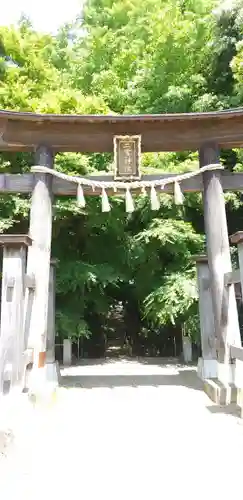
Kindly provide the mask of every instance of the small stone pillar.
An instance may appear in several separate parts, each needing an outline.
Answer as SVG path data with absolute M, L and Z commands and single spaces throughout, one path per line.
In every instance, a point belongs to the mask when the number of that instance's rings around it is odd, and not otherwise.
M 72 361 L 72 343 L 70 339 L 64 339 L 63 344 L 63 365 L 66 366 L 70 366 Z
M 24 307 L 25 275 L 26 261 L 26 248 L 32 244 L 31 238 L 26 235 L 0 235 L 0 243 L 3 247 L 2 291 L 1 300 L 1 325 L 0 348 L 0 393 L 5 382 L 9 381 L 10 386 L 20 384 L 22 381 L 24 370 Z
M 215 328 L 213 310 L 212 299 L 210 285 L 210 273 L 208 263 L 208 259 L 206 255 L 199 255 L 194 257 L 196 263 L 199 297 L 200 328 L 201 336 L 201 342 L 202 358 L 199 358 L 198 365 L 198 376 L 204 380 L 210 378 L 217 378 L 217 360 L 216 347 Z
M 185 335 L 182 335 L 182 339 L 183 357 L 185 364 L 193 362 L 192 361 L 192 343 L 190 337 Z

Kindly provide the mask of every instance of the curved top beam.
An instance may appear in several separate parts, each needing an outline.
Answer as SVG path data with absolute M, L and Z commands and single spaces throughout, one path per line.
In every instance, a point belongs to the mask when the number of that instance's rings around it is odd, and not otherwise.
M 220 148 L 243 147 L 243 107 L 226 111 L 198 113 L 143 115 L 70 115 L 40 114 L 0 110 L 0 151 L 34 151 L 38 145 L 46 145 L 54 151 L 77 151 L 89 153 L 96 152 L 113 152 L 113 135 L 142 135 L 142 152 L 197 150 L 204 144 L 210 142 L 217 143 Z

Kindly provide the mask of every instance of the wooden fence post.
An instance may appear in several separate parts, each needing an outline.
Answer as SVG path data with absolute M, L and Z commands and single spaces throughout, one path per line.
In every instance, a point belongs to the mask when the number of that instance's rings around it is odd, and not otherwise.
M 37 392 L 42 391 L 46 378 L 46 373 L 44 369 L 46 364 L 46 352 L 48 304 L 49 298 L 49 280 L 52 230 L 52 175 L 37 173 L 35 176 L 32 198 L 30 216 L 30 225 L 29 232 L 32 239 L 32 245 L 29 249 L 28 253 L 27 268 L 27 273 L 34 276 L 35 282 L 35 290 L 33 300 L 33 304 L 29 326 L 29 332 L 28 347 L 34 349 L 34 361 L 30 392 Z M 35 160 L 37 165 L 53 167 L 53 153 L 46 146 L 40 146 L 36 152 Z
M 237 309 L 234 286 L 225 287 L 224 280 L 224 274 L 232 271 L 229 241 L 225 205 L 220 170 L 215 170 L 206 172 L 202 174 L 204 191 L 204 214 L 208 261 L 210 276 L 212 298 L 215 326 L 215 331 L 217 342 L 216 346 L 218 362 L 218 377 L 221 382 L 227 384 L 232 383 L 232 367 L 230 364 L 230 358 L 228 345 L 234 343 L 240 346 L 240 334 Z M 200 167 L 211 164 L 219 163 L 219 151 L 216 145 L 210 144 L 205 144 L 200 151 Z
M 1 324 L 0 347 L 0 392 L 2 391 L 4 382 L 8 381 L 11 386 L 20 385 L 23 377 L 24 367 L 24 352 L 25 348 L 24 343 L 24 300 L 25 278 L 26 256 L 26 249 L 31 243 L 31 239 L 26 235 L 9 235 L 0 235 L 0 243 L 3 247 L 2 289 L 1 300 Z
M 208 259 L 206 255 L 199 255 L 195 257 L 197 272 L 198 285 L 199 297 L 200 328 L 201 336 L 201 342 L 202 358 L 199 359 L 198 364 L 198 375 L 204 380 L 210 378 L 217 378 L 217 364 L 216 345 L 215 330 L 210 282 L 210 276 L 208 264 Z
M 56 333 L 55 322 L 55 307 L 56 285 L 56 271 L 57 259 L 51 259 L 50 266 L 49 289 L 48 315 L 47 337 L 46 354 L 47 381 L 55 385 L 58 385 L 60 374 L 58 362 L 55 359 L 55 337 Z
M 243 231 L 238 231 L 230 237 L 230 240 L 232 244 L 236 244 L 237 246 L 240 275 L 241 293 L 241 297 L 243 297 Z M 236 386 L 242 388 L 243 385 L 243 362 L 237 359 L 236 358 L 235 364 L 236 362 L 235 371 L 235 382 Z M 242 417 L 243 415 L 243 390 L 241 389 L 239 392 L 239 396 L 241 399 L 240 405 L 242 409 Z
M 55 361 L 55 303 L 55 297 L 56 263 L 57 262 L 55 259 L 51 259 L 50 264 L 49 288 L 48 314 L 47 342 L 46 349 L 46 359 L 48 363 L 54 363 Z
M 240 271 L 240 277 L 242 294 L 243 296 L 243 231 L 238 231 L 230 237 L 230 240 L 232 244 L 237 244 L 238 254 L 239 265 Z

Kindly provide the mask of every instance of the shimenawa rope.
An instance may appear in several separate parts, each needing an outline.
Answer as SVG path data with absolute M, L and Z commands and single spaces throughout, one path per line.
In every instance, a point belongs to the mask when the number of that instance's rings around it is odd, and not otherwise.
M 158 197 L 155 188 L 159 187 L 163 190 L 165 185 L 174 184 L 174 196 L 176 204 L 183 204 L 183 194 L 180 185 L 182 181 L 198 176 L 207 171 L 220 170 L 224 169 L 223 165 L 219 164 L 211 164 L 194 171 L 176 175 L 161 179 L 153 180 L 146 180 L 126 182 L 122 181 L 99 181 L 77 176 L 68 175 L 45 166 L 36 165 L 31 168 L 31 172 L 49 174 L 68 182 L 77 183 L 77 202 L 80 207 L 84 207 L 85 205 L 83 186 L 90 187 L 95 191 L 95 187 L 102 190 L 101 196 L 102 202 L 102 211 L 106 212 L 110 211 L 110 206 L 107 194 L 105 189 L 113 189 L 115 193 L 118 190 L 125 190 L 126 211 L 131 212 L 134 210 L 134 206 L 131 193 L 131 190 L 140 189 L 144 195 L 146 193 L 146 188 L 150 189 L 151 210 L 158 210 L 160 205 Z

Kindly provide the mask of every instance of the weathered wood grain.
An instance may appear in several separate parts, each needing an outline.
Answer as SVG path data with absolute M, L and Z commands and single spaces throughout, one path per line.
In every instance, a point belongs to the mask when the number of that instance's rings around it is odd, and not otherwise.
M 47 363 L 55 363 L 55 333 L 56 335 L 55 326 L 55 306 L 56 284 L 56 266 L 57 262 L 53 259 L 51 259 L 50 267 L 49 288 L 48 316 L 47 335 L 46 358 Z
M 208 264 L 208 260 L 206 256 L 199 256 L 195 257 L 197 269 L 197 276 L 199 296 L 200 327 L 201 335 L 201 340 L 202 356 L 204 360 L 212 360 L 217 358 L 216 350 L 215 333 L 215 329 L 213 309 L 211 291 L 210 285 L 206 288 L 204 285 L 204 280 L 210 282 L 210 274 Z
M 243 231 L 239 231 L 230 236 L 230 240 L 232 244 L 238 244 L 243 243 Z
M 3 254 L 3 258 L 1 310 L 1 338 L 0 361 L 0 391 L 2 389 L 6 375 L 12 386 L 13 385 L 20 383 L 24 374 L 24 336 L 23 325 L 24 303 L 24 283 L 26 259 L 26 248 L 31 242 L 29 238 L 25 235 L 1 235 L 0 244 L 4 245 Z M 8 374 L 6 374 L 6 366 L 8 372 Z
M 77 151 L 90 153 L 95 152 L 113 152 L 113 135 L 142 135 L 142 152 L 197 150 L 206 142 L 213 141 L 223 148 L 241 147 L 243 143 L 243 109 L 216 112 L 151 115 L 62 115 L 24 113 L 0 111 L 0 150 L 5 151 L 34 151 L 39 144 L 44 144 L 55 151 Z
M 231 272 L 227 273 L 225 273 L 224 280 L 225 286 L 227 286 L 233 284 L 237 284 L 241 282 L 240 271 L 241 270 L 237 269 Z
M 34 185 L 34 174 L 30 173 L 26 174 L 0 174 L 0 193 L 21 193 L 26 194 L 31 193 Z M 243 173 L 234 173 L 222 172 L 222 185 L 224 191 L 230 190 L 235 191 L 243 190 Z M 60 179 L 53 177 L 52 185 L 53 187 L 53 194 L 57 196 L 76 196 L 77 192 L 77 186 L 73 183 L 64 181 Z M 183 192 L 202 192 L 203 188 L 202 175 L 181 182 L 181 185 Z M 174 175 L 174 174 L 161 173 L 157 175 L 144 175 L 141 180 L 154 180 L 167 178 Z M 98 181 L 113 181 L 113 175 L 96 175 L 86 177 Z M 91 188 L 84 188 L 85 195 L 95 196 L 101 194 L 101 189 L 97 188 L 94 192 Z M 164 187 L 163 192 L 168 193 L 173 193 L 173 185 L 168 185 Z M 111 195 L 117 194 L 112 190 L 107 190 L 108 194 Z M 139 190 L 135 190 L 134 192 L 139 192 Z
M 232 359 L 237 359 L 241 361 L 243 361 L 243 348 L 238 346 L 230 345 L 230 355 Z
M 218 360 L 222 363 L 228 363 L 229 355 L 227 345 L 231 339 L 237 345 L 241 345 L 238 317 L 235 295 L 234 286 L 225 287 L 224 280 L 224 274 L 232 272 L 229 241 L 225 206 L 221 176 L 221 171 L 203 172 L 204 196 L 204 217 L 208 260 L 211 282 L 211 288 L 213 308 L 218 351 Z M 214 143 L 206 144 L 200 150 L 200 166 L 219 162 L 219 149 Z
M 243 231 L 239 231 L 232 235 L 231 234 L 230 240 L 232 244 L 237 244 L 238 253 L 239 269 L 239 279 L 238 283 L 240 283 L 241 292 L 240 296 L 242 301 L 243 289 Z
M 34 349 L 34 369 L 38 367 L 42 368 L 45 362 L 47 331 L 48 302 L 49 290 L 49 277 L 52 229 L 52 176 L 44 174 L 36 174 L 33 188 L 30 215 L 30 226 L 29 233 L 32 240 L 32 245 L 29 249 L 27 264 L 27 275 L 34 275 L 35 281 L 35 287 L 30 321 L 26 320 L 30 327 L 28 343 L 28 347 Z M 47 148 L 41 145 L 36 152 L 36 164 L 45 165 L 52 169 L 53 166 L 53 153 Z
M 0 245 L 9 246 L 12 248 L 16 247 L 18 248 L 21 246 L 27 247 L 31 245 L 32 244 L 32 240 L 31 239 L 28 235 L 18 234 L 0 234 Z

